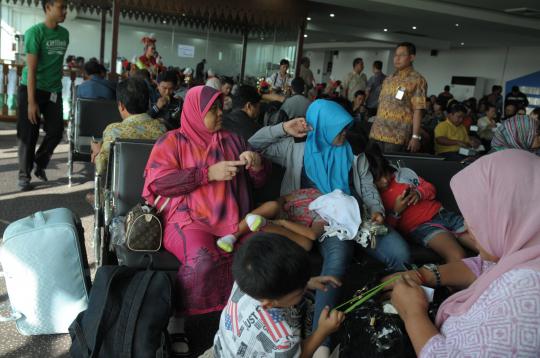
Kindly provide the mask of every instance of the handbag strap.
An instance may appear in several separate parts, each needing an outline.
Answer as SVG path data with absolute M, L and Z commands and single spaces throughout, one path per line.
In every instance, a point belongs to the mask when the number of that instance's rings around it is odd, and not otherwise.
M 162 212 L 168 204 L 170 202 L 170 198 L 166 198 L 166 199 L 162 205 L 158 208 L 158 204 L 162 197 L 163 196 L 159 195 L 155 198 L 153 206 L 157 209 L 157 212 L 158 214 Z

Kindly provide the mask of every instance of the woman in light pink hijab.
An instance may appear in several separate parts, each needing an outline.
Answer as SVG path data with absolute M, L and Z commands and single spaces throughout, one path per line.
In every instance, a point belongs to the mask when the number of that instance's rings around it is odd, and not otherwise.
M 451 178 L 451 186 L 460 209 L 477 244 L 481 256 L 438 267 L 441 285 L 464 288 L 446 300 L 439 309 L 435 324 L 429 320 L 425 295 L 419 285 L 436 286 L 436 273 L 424 267 L 417 273 L 407 271 L 393 288 L 392 301 L 405 323 L 407 331 L 419 357 L 540 357 L 540 158 L 531 153 L 520 150 L 508 150 L 485 156 Z

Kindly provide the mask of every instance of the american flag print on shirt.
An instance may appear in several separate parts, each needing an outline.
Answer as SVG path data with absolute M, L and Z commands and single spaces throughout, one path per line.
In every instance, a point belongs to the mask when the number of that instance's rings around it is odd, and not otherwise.
M 281 339 L 291 335 L 284 323 L 284 318 L 280 310 L 272 309 L 264 310 L 266 309 L 258 308 L 258 314 L 266 329 L 274 342 L 278 342 Z
M 241 332 L 240 332 L 238 320 L 238 307 L 237 303 L 231 300 L 228 304 L 225 309 L 225 328 L 228 330 L 232 331 L 235 335 L 239 337 Z

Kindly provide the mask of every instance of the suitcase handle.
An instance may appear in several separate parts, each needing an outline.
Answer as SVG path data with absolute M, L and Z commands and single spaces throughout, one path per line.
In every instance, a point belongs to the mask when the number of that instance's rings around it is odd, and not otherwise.
M 34 213 L 34 222 L 36 226 L 41 226 L 45 225 L 45 216 L 44 216 L 42 211 L 37 211 L 39 212 Z

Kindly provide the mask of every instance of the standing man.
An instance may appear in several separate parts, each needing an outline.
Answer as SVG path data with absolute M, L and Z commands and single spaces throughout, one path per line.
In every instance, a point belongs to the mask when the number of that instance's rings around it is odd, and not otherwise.
M 290 65 L 289 61 L 286 59 L 281 59 L 279 66 L 279 71 L 273 74 L 265 80 L 270 84 L 270 85 L 273 92 L 278 94 L 287 93 L 291 85 L 292 80 L 292 76 L 288 72 Z
M 348 74 L 345 78 L 343 84 L 343 96 L 348 99 L 351 103 L 354 102 L 355 94 L 359 89 L 365 91 L 367 86 L 367 76 L 362 72 L 364 68 L 363 58 L 355 58 L 353 62 L 353 71 Z
M 316 84 L 313 73 L 310 68 L 310 59 L 307 57 L 303 57 L 300 61 L 300 68 L 299 77 L 300 77 L 304 80 L 306 87 L 306 93 L 310 92 L 316 85 Z
M 202 84 L 204 84 L 205 78 L 204 72 L 204 68 L 206 63 L 206 59 L 202 59 L 202 61 L 197 64 L 195 74 L 196 81 Z
M 24 191 L 33 189 L 30 183 L 32 169 L 36 163 L 35 176 L 42 180 L 47 181 L 45 170 L 56 147 L 62 139 L 64 129 L 62 99 L 62 70 L 64 58 L 69 42 L 69 34 L 67 30 L 59 25 L 66 19 L 66 0 L 42 0 L 41 4 L 45 13 L 45 21 L 37 24 L 28 29 L 25 34 L 25 50 L 27 54 L 26 65 L 23 70 L 19 91 L 17 132 L 19 164 L 19 188 Z M 44 122 L 43 128 L 46 134 L 37 152 L 35 150 L 42 118 Z
M 420 131 L 423 112 L 426 108 L 426 100 L 427 84 L 424 78 L 412 68 L 416 53 L 416 47 L 413 43 L 403 42 L 396 47 L 394 58 L 395 72 L 384 80 L 379 100 L 378 112 L 370 133 L 370 138 L 378 142 L 384 152 L 399 152 L 407 150 L 417 152 L 421 146 L 421 140 Z
M 386 77 L 386 75 L 382 73 L 382 69 L 383 63 L 377 60 L 373 64 L 373 76 L 369 79 L 367 83 L 366 94 L 367 98 L 366 103 L 368 118 L 376 115 L 378 106 L 380 93 L 382 88 L 382 84 Z

